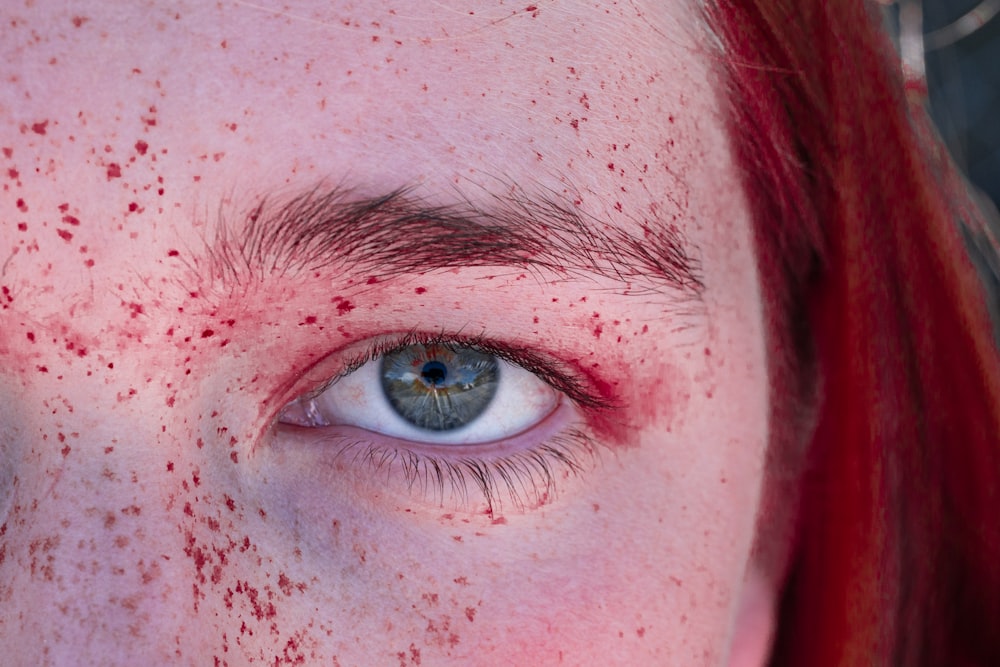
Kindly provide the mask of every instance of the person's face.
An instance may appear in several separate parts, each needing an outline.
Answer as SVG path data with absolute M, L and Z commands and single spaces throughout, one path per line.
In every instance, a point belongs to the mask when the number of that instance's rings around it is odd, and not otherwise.
M 10 664 L 207 664 L 720 664 L 743 626 L 768 425 L 762 314 L 748 219 L 713 82 L 711 53 L 684 3 L 298 2 L 271 9 L 253 3 L 92 3 L 87 9 L 37 1 L 6 10 L 2 28 L 0 309 L 0 647 Z M 355 201 L 372 210 L 348 219 Z M 329 394 L 309 400 L 339 375 Z

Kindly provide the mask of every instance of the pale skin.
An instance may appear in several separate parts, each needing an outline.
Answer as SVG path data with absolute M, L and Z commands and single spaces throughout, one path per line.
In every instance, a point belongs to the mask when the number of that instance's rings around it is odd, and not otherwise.
M 0 134 L 4 179 L 0 203 L 0 332 L 0 649 L 10 664 L 278 664 L 398 665 L 591 664 L 763 665 L 773 609 L 772 583 L 760 576 L 752 555 L 769 430 L 767 366 L 750 223 L 725 131 L 708 48 L 691 9 L 682 3 L 418 3 L 301 2 L 286 4 L 281 14 L 246 2 L 63 7 L 43 1 L 4 10 Z M 398 475 L 334 453 L 320 438 L 280 425 L 282 407 L 342 371 L 345 357 L 384 336 L 410 331 L 447 335 L 463 333 L 570 361 L 618 400 L 607 429 L 563 396 L 558 414 L 497 446 L 507 453 L 528 450 L 571 426 L 587 429 L 594 450 L 575 475 L 556 466 L 555 488 L 487 507 L 482 494 L 409 487 Z M 292 197 L 321 183 L 343 184 L 368 197 L 405 187 L 431 203 L 486 199 L 512 187 L 559 196 L 588 219 L 641 236 L 641 220 L 677 226 L 697 261 L 704 289 L 683 308 L 673 287 L 639 290 L 630 281 L 483 265 L 387 277 L 330 266 L 318 271 L 261 273 L 239 284 L 204 276 L 204 249 L 221 217 L 234 220 L 267 193 Z

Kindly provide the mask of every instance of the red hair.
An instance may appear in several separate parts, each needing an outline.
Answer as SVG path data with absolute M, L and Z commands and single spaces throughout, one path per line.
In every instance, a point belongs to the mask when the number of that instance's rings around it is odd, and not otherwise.
M 979 219 L 961 179 L 932 133 L 921 107 L 907 103 L 893 49 L 879 29 L 874 9 L 862 0 L 706 0 L 707 18 L 721 44 L 720 68 L 735 150 L 755 220 L 757 252 L 768 320 L 775 443 L 762 524 L 780 508 L 783 473 L 794 468 L 798 511 L 789 553 L 779 567 L 785 582 L 772 665 L 1000 665 L 1000 368 L 982 288 L 964 248 L 958 224 Z

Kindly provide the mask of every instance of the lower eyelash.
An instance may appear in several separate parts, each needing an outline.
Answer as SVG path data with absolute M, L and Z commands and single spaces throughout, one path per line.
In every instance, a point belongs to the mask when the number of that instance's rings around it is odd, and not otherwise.
M 424 501 L 442 504 L 452 500 L 458 505 L 458 509 L 472 511 L 480 499 L 485 505 L 485 513 L 490 516 L 501 516 L 507 502 L 517 511 L 543 506 L 556 498 L 558 481 L 581 475 L 596 462 L 597 450 L 591 437 L 583 431 L 571 429 L 535 447 L 495 458 L 458 457 L 451 459 L 419 452 L 407 448 L 376 445 L 361 441 L 348 442 L 339 449 L 337 456 L 349 456 L 352 463 L 370 466 L 390 479 L 394 475 L 393 466 L 397 466 L 410 492 L 418 493 Z

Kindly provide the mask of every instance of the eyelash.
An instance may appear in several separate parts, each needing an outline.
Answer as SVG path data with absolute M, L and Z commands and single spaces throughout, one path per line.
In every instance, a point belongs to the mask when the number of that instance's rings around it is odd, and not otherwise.
M 470 486 L 481 494 L 489 517 L 502 512 L 506 497 L 517 510 L 529 509 L 545 504 L 556 494 L 556 479 L 577 476 L 596 461 L 597 451 L 593 438 L 583 429 L 575 427 L 566 429 L 543 442 L 509 454 L 489 458 L 467 454 L 469 446 L 455 446 L 456 455 L 447 456 L 415 451 L 412 447 L 375 444 L 347 436 L 337 436 L 342 441 L 335 456 L 340 457 L 350 454 L 352 462 L 370 466 L 376 472 L 385 471 L 388 476 L 390 466 L 398 465 L 409 491 L 418 486 L 424 498 L 443 503 L 448 496 L 456 498 L 462 507 L 471 508 L 469 494 Z M 364 352 L 348 358 L 340 373 L 305 396 L 312 398 L 367 363 L 411 345 L 438 345 L 446 347 L 470 349 L 502 359 L 532 372 L 586 413 L 612 409 L 616 404 L 596 393 L 560 363 L 542 356 L 527 348 L 489 340 L 482 336 L 474 337 L 441 333 L 429 335 L 411 331 L 403 335 L 375 340 Z

